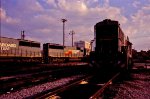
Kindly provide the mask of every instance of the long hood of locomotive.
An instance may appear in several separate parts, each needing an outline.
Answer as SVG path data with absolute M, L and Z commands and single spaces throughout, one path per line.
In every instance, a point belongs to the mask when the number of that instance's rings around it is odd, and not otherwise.
M 9 38 L 5 37 L 1 37 L 0 39 L 1 39 L 0 45 L 0 49 L 1 53 L 0 56 L 9 57 L 9 56 L 14 57 L 41 57 L 42 55 L 41 56 L 41 51 L 40 47 L 36 47 L 26 46 L 20 45 L 21 40 L 23 42 L 25 41 L 26 42 L 28 41 L 17 39 Z M 28 42 L 38 43 L 39 42 L 29 41 Z
M 83 57 L 83 52 L 79 51 L 81 50 L 69 49 L 53 49 L 49 48 L 48 51 L 48 56 L 51 57 Z

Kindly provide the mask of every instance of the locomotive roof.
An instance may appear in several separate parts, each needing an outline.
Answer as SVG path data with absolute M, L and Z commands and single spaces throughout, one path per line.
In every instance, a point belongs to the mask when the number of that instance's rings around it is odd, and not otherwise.
M 2 38 L 6 39 L 4 38 L 9 39 L 21 41 L 30 42 L 39 43 L 41 42 L 29 40 L 18 39 L 6 37 L 0 37 L 1 38 Z
M 44 43 L 49 45 L 56 46 L 63 47 L 63 45 L 54 43 Z M 70 46 L 64 46 L 65 49 L 73 49 L 71 50 L 76 49 L 75 45 L 74 47 Z
M 97 23 L 96 22 L 96 26 L 99 25 L 107 25 L 105 24 L 110 25 L 120 25 L 118 21 L 115 21 L 110 19 L 106 19 L 104 20 Z
M 17 40 L 17 39 L 6 37 L 0 37 L 1 38 L 2 38 L 6 39 L 4 38 L 9 39 Z
M 40 43 L 41 42 L 29 40 L 18 39 L 16 40 L 28 42 Z
M 53 43 L 45 43 L 45 44 L 57 46 L 62 46 L 64 45 Z
M 125 35 L 120 26 L 119 22 L 114 20 L 108 19 L 106 19 L 102 21 L 97 23 L 96 24 L 94 27 L 96 30 L 96 26 L 102 26 L 105 25 L 103 26 L 108 25 L 117 25 L 122 34 Z

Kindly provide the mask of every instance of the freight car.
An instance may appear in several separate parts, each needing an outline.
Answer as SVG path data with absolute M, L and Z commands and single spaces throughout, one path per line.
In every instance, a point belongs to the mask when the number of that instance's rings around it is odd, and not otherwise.
M 131 68 L 132 60 L 132 43 L 130 42 L 128 37 L 126 37 L 122 30 L 121 31 L 120 25 L 118 21 L 114 21 L 109 19 L 106 19 L 102 21 L 97 23 L 94 27 L 96 43 L 95 51 L 93 59 L 94 57 L 96 65 L 96 66 L 104 68 L 110 68 L 108 69 L 115 68 L 123 68 L 127 69 Z
M 0 37 L 0 63 L 30 63 L 28 62 L 40 63 L 42 62 L 42 58 L 40 57 L 42 57 L 41 52 L 40 44 L 39 42 L 26 40 L 20 39 L 16 39 L 4 37 Z
M 44 63 L 53 63 L 58 62 L 56 63 L 69 62 L 82 61 L 83 57 L 83 53 L 84 54 L 81 50 L 76 49 L 76 47 L 71 47 L 63 46 L 59 44 L 50 43 L 46 43 L 44 44 L 43 45 L 43 55 Z

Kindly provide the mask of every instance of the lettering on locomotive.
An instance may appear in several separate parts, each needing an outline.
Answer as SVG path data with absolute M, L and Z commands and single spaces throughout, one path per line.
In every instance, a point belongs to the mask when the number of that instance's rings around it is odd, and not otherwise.
M 18 46 L 16 44 L 12 43 L 0 43 L 0 49 L 3 50 L 9 50 L 11 48 L 16 48 Z

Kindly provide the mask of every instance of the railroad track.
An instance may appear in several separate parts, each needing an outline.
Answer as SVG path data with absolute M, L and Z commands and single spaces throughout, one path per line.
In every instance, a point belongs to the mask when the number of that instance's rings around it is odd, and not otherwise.
M 80 82 L 84 82 L 84 81 L 89 79 L 93 76 L 88 76 L 84 78 L 83 78 L 69 84 L 62 87 L 51 92 L 46 93 L 40 96 L 36 96 L 33 98 L 40 99 L 45 99 L 43 98 L 48 99 L 53 99 L 54 97 L 54 99 L 58 97 L 57 94 L 63 92 L 68 89 L 79 84 Z
M 111 84 L 112 84 L 115 79 L 120 75 L 120 73 L 116 73 L 111 79 L 102 86 L 103 87 L 99 89 L 96 93 L 92 95 L 89 99 L 98 99 L 100 96 L 101 98 L 101 96 L 106 88 Z
M 23 74 L 15 76 L 5 77 L 0 79 L 0 84 L 1 82 L 0 89 L 0 94 L 7 93 L 5 92 L 9 93 L 13 91 L 29 87 L 44 83 L 44 82 L 48 82 L 58 80 L 58 79 L 74 75 L 85 73 L 83 70 L 79 70 L 78 68 L 71 69 L 73 68 L 61 68 L 63 69 L 52 70 L 44 71 L 33 73 L 27 74 Z M 65 71 L 65 75 L 64 73 Z
M 107 74 L 106 79 L 102 79 L 104 78 L 102 76 L 92 75 L 88 76 L 85 78 L 72 83 L 67 85 L 63 87 L 50 92 L 46 93 L 43 95 L 36 97 L 33 98 L 40 99 L 98 99 L 102 94 L 105 89 L 121 74 L 119 73 L 111 73 L 114 75 L 112 76 L 109 75 L 109 78 Z M 96 80 L 97 78 L 97 82 Z

